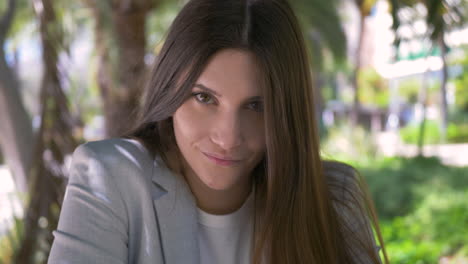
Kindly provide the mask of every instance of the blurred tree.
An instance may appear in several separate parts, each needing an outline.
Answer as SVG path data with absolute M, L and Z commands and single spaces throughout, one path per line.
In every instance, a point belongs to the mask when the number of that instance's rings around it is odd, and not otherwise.
M 319 0 L 299 0 L 291 2 L 305 30 L 306 38 L 310 41 L 309 43 L 313 70 L 314 69 L 320 70 L 323 66 L 323 51 L 330 51 L 337 62 L 342 63 L 346 58 L 346 38 L 338 12 L 340 1 L 336 0 L 325 1 Z
M 464 52 L 465 52 L 465 56 L 464 57 L 457 60 L 456 62 L 458 65 L 462 65 L 462 75 L 458 76 L 456 80 L 454 80 L 455 86 L 455 99 L 456 99 L 455 103 L 458 111 L 461 112 L 468 113 L 468 48 L 466 48 Z
M 346 59 L 346 45 L 347 41 L 338 12 L 340 1 L 336 0 L 323 1 L 321 0 L 297 0 L 291 2 L 305 31 L 305 37 L 308 42 L 309 53 L 311 57 L 311 65 L 315 91 L 315 108 L 317 115 L 317 121 L 321 123 L 322 119 L 322 113 L 324 105 L 324 95 L 325 83 L 329 77 L 326 73 L 326 63 L 330 62 L 333 73 Z M 331 54 L 331 58 L 327 60 L 326 54 Z
M 428 76 L 429 67 L 427 67 L 427 69 L 424 73 L 422 80 L 419 98 L 420 105 L 422 106 L 422 121 L 420 125 L 419 131 L 418 144 L 418 156 L 422 157 L 426 131 L 427 116 L 428 98 L 428 91 L 429 87 L 428 80 L 427 74 Z
M 47 0 L 32 0 L 36 16 L 39 23 L 39 29 L 42 45 L 42 57 L 44 68 L 40 94 L 41 108 L 41 124 L 37 135 L 36 146 L 33 150 L 34 160 L 30 174 L 30 190 L 27 208 L 24 219 L 24 236 L 16 256 L 16 263 L 46 263 L 47 257 L 37 260 L 37 253 L 43 252 L 42 256 L 47 256 L 48 249 L 42 245 L 51 245 L 53 239 L 52 232 L 57 227 L 59 212 L 64 192 L 64 182 L 66 171 L 64 167 L 64 157 L 75 149 L 77 143 L 73 136 L 72 129 L 80 124 L 71 115 L 68 109 L 66 97 L 62 89 L 58 65 L 60 52 L 64 51 L 63 40 L 63 32 L 60 19 L 58 19 L 53 4 L 57 1 Z
M 361 91 L 359 95 L 359 101 L 367 105 L 382 108 L 387 108 L 389 103 L 390 97 L 388 83 L 374 68 L 370 67 L 363 67 L 359 73 L 358 84 Z
M 425 16 L 425 21 L 428 27 L 425 37 L 429 38 L 433 45 L 433 49 L 438 48 L 438 53 L 442 61 L 442 75 L 440 89 L 440 105 L 442 121 L 441 124 L 441 129 L 443 141 L 446 137 L 448 122 L 447 91 L 446 86 L 448 80 L 447 57 L 448 47 L 445 40 L 445 35 L 451 31 L 466 25 L 468 21 L 468 0 L 453 1 L 445 0 L 400 0 L 402 1 L 391 0 L 395 3 L 392 15 L 395 24 L 400 24 L 400 15 L 398 11 L 402 8 L 413 8 L 419 4 L 423 6 L 426 14 L 419 14 Z M 396 29 L 396 42 L 397 48 L 401 41 L 401 38 Z M 424 118 L 421 125 L 421 134 L 424 135 Z M 422 91 L 423 95 L 428 92 Z M 425 105 L 425 101 L 421 104 Z M 423 84 L 422 89 L 425 87 Z M 431 51 L 427 55 L 431 54 Z M 424 140 L 421 138 L 421 142 Z
M 355 3 L 359 11 L 359 20 L 358 41 L 356 49 L 355 57 L 354 62 L 354 69 L 351 78 L 351 86 L 353 87 L 354 93 L 353 105 L 351 113 L 351 122 L 352 126 L 357 125 L 360 106 L 359 83 L 359 73 L 362 67 L 363 45 L 364 40 L 366 35 L 366 27 L 365 22 L 366 18 L 371 14 L 371 11 L 377 0 L 354 0 Z
M 15 183 L 18 190 L 24 193 L 28 191 L 28 172 L 31 165 L 33 154 L 30 148 L 34 146 L 33 131 L 31 121 L 22 101 L 20 90 L 20 85 L 13 65 L 8 64 L 4 47 L 9 31 L 13 25 L 13 19 L 18 6 L 23 7 L 27 4 L 27 1 L 9 0 L 3 15 L 0 18 L 0 124 L 0 144 L 1 150 L 6 161 L 14 176 Z
M 118 136 L 126 132 L 131 124 L 134 112 L 138 107 L 143 78 L 146 70 L 145 60 L 146 44 L 146 36 L 145 27 L 149 11 L 162 1 L 158 0 L 109 0 L 101 1 L 85 0 L 86 4 L 93 9 L 93 18 L 95 22 L 95 43 L 98 59 L 98 68 L 97 77 L 103 103 L 106 133 L 108 137 Z
M 422 3 L 426 6 L 428 13 L 426 18 L 426 22 L 429 26 L 429 30 L 430 38 L 434 44 L 438 46 L 440 50 L 440 56 L 442 60 L 442 77 L 440 90 L 442 123 L 442 136 L 445 140 L 447 131 L 448 123 L 447 91 L 446 86 L 448 80 L 447 59 L 447 45 L 445 39 L 445 34 L 454 29 L 466 24 L 467 20 L 467 11 L 468 1 L 464 0 L 460 0 L 459 2 L 446 0 L 426 0 Z
M 410 41 L 414 39 L 417 39 L 423 43 L 425 36 L 420 36 L 414 32 L 413 39 L 403 39 L 398 30 L 400 25 L 403 24 L 410 27 L 416 21 L 424 19 L 425 14 L 417 11 L 416 5 L 421 4 L 421 0 L 392 0 L 393 4 L 392 16 L 394 25 L 399 25 L 393 27 L 395 38 L 394 44 L 397 49 L 398 50 L 402 41 Z M 418 148 L 418 155 L 422 157 L 423 151 L 424 141 L 426 133 L 426 123 L 427 110 L 429 99 L 429 82 L 428 78 L 429 74 L 429 63 L 427 63 L 426 68 L 421 79 L 421 82 L 416 84 L 418 92 L 413 95 L 407 93 L 408 96 L 414 97 L 409 100 L 417 100 L 413 103 L 418 103 L 422 109 L 422 119 L 419 126 L 419 135 L 417 140 Z M 430 53 L 424 49 L 421 53 L 427 58 Z M 407 11 L 403 19 L 400 18 L 403 10 Z M 395 60 L 401 59 L 397 51 L 395 58 Z M 409 87 L 403 87 L 399 89 L 404 93 L 405 93 L 404 89 Z
M 148 19 L 150 11 L 166 3 L 176 1 L 170 0 L 133 0 L 127 1 L 115 0 L 97 1 L 85 0 L 86 4 L 92 8 L 95 25 L 95 45 L 98 57 L 98 67 L 97 78 L 102 97 L 106 126 L 106 136 L 117 136 L 126 131 L 131 123 L 132 115 L 137 108 L 139 95 L 142 87 L 142 83 L 146 69 L 145 61 L 146 43 L 145 25 Z M 343 60 L 345 56 L 346 41 L 337 12 L 337 0 L 326 1 L 316 0 L 299 0 L 291 2 L 300 14 L 308 30 L 307 36 L 313 47 L 313 66 L 317 73 L 321 68 L 323 59 L 321 50 L 329 49 L 337 59 Z M 320 84 L 321 77 L 318 73 L 314 79 Z M 317 89 L 318 97 L 321 98 L 320 89 Z M 317 105 L 321 105 L 320 100 Z

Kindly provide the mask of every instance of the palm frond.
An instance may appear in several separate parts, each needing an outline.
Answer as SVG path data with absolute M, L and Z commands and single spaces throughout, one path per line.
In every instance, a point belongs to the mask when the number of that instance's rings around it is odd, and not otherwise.
M 292 2 L 291 2 L 303 25 L 306 32 L 309 32 L 306 37 L 311 41 L 310 45 L 316 48 L 320 47 L 317 42 L 318 39 L 323 40 L 324 44 L 322 47 L 327 47 L 331 52 L 336 61 L 343 61 L 346 57 L 346 38 L 338 11 L 338 6 L 339 2 L 336 0 L 297 0 Z

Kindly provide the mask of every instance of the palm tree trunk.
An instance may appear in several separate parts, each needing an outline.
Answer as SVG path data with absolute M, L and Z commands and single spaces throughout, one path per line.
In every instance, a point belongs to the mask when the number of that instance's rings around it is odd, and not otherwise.
M 427 102 L 428 82 L 428 78 L 427 74 L 429 70 L 429 67 L 424 74 L 422 78 L 422 80 L 419 97 L 420 104 L 422 108 L 422 119 L 420 124 L 418 142 L 418 156 L 423 156 L 423 152 L 425 135 L 425 128 L 427 117 Z
M 354 97 L 352 109 L 351 114 L 351 124 L 354 128 L 358 124 L 360 104 L 359 97 L 359 74 L 361 69 L 362 61 L 362 57 L 363 43 L 365 36 L 366 32 L 365 27 L 365 15 L 361 13 L 360 16 L 359 35 L 355 57 L 355 67 L 353 73 L 351 82 L 354 92 Z
M 440 108 L 441 116 L 441 138 L 442 142 L 445 142 L 447 134 L 448 120 L 448 114 L 447 93 L 447 89 L 446 89 L 448 77 L 448 72 L 446 59 L 447 51 L 447 47 L 444 40 L 444 34 L 442 30 L 438 38 L 438 44 L 441 51 L 442 67 L 442 76 L 440 92 L 441 104 Z
M 144 59 L 146 46 L 146 41 L 145 26 L 148 13 L 153 6 L 153 1 L 126 1 L 125 6 L 122 2 L 106 7 L 111 10 L 102 10 L 103 7 L 92 3 L 96 23 L 95 34 L 96 46 L 99 58 L 98 81 L 104 106 L 104 113 L 106 125 L 106 136 L 110 137 L 119 136 L 125 133 L 130 126 L 133 118 L 133 114 L 139 103 L 138 100 L 142 87 L 143 76 L 146 70 Z M 105 15 L 111 13 L 110 17 Z M 112 55 L 117 53 L 117 57 Z
M 15 257 L 16 263 L 38 263 L 34 258 L 36 251 L 44 251 L 48 254 L 47 250 L 42 245 L 51 245 L 53 239 L 52 232 L 57 226 L 59 214 L 58 209 L 61 205 L 65 188 L 65 180 L 64 157 L 75 149 L 77 144 L 72 134 L 74 123 L 67 106 L 67 99 L 62 89 L 58 67 L 59 53 L 62 48 L 62 34 L 60 25 L 57 20 L 52 0 L 35 0 L 35 6 L 42 7 L 35 10 L 39 22 L 44 68 L 40 97 L 41 103 L 41 124 L 37 139 L 38 144 L 34 151 L 34 163 L 30 172 L 31 174 L 32 186 L 27 211 L 23 220 L 24 224 L 24 235 L 21 241 L 20 247 Z M 40 225 L 40 219 L 45 219 L 46 225 Z
M 4 15 L 0 18 L 0 125 L 0 148 L 12 173 L 17 189 L 25 194 L 28 190 L 28 171 L 31 165 L 32 157 L 32 153 L 31 149 L 34 144 L 34 139 L 31 121 L 22 101 L 20 93 L 20 85 L 14 70 L 7 64 L 5 53 L 3 48 L 7 33 L 11 25 L 14 15 L 16 7 L 16 0 L 9 0 L 7 10 Z

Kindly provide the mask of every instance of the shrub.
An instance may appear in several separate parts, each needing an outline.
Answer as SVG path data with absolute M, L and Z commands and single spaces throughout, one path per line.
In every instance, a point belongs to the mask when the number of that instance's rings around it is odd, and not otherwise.
M 13 263 L 13 260 L 15 253 L 18 249 L 23 232 L 23 226 L 22 219 L 14 216 L 13 221 L 14 221 L 12 229 L 4 236 L 0 237 L 0 264 L 7 263 Z
M 381 107 L 386 107 L 389 103 L 389 89 L 387 81 L 377 73 L 375 69 L 371 68 L 364 68 L 359 72 L 359 76 L 358 83 L 360 91 L 359 95 L 359 99 L 363 104 L 374 105 Z
M 449 256 L 464 255 L 468 248 L 468 237 L 464 231 L 468 229 L 468 191 L 455 192 L 431 193 L 425 198 L 415 211 L 404 217 L 398 217 L 389 222 L 381 224 L 383 235 L 385 239 L 390 258 L 393 263 L 437 263 L 441 256 Z
M 431 120 L 426 120 L 424 134 L 424 144 L 435 144 L 439 143 L 441 139 L 440 130 L 439 124 L 435 121 Z M 409 125 L 400 129 L 399 133 L 401 138 L 405 143 L 410 144 L 417 144 L 420 136 L 420 123 L 413 123 Z
M 461 143 L 468 142 L 468 123 L 462 123 L 456 124 L 454 123 L 450 123 L 447 128 L 447 143 Z M 424 144 L 435 144 L 440 143 L 442 138 L 441 136 L 439 124 L 435 121 L 431 120 L 427 120 L 425 125 L 424 140 Z M 399 130 L 400 136 L 403 141 L 408 144 L 418 144 L 420 129 L 420 124 L 411 124 Z
M 468 167 L 461 168 L 445 166 L 436 158 L 414 157 L 416 158 L 393 158 L 377 159 L 372 163 L 361 164 L 357 161 L 353 164 L 363 175 L 367 182 L 379 216 L 382 233 L 390 259 L 392 263 L 417 263 L 421 264 L 438 263 L 442 256 L 449 256 L 467 261 L 468 252 L 468 237 L 465 230 L 468 230 L 468 176 Z
M 454 125 L 456 124 L 450 124 L 447 129 L 447 138 L 449 142 L 454 143 L 459 143 L 468 142 L 468 123 L 464 123 L 466 124 Z
M 404 216 L 415 210 L 423 199 L 432 192 L 453 191 L 461 191 L 468 188 L 468 167 L 462 168 L 446 166 L 441 163 L 438 158 L 416 157 L 414 158 L 386 158 L 374 161 L 373 163 L 363 166 L 358 163 L 354 164 L 365 178 L 369 186 L 370 191 L 376 206 L 379 216 L 385 220 L 389 220 L 399 216 Z
M 417 103 L 418 99 L 419 90 L 420 90 L 421 81 L 416 79 L 410 79 L 402 81 L 399 85 L 398 90 L 400 95 L 409 103 L 413 104 Z
M 373 162 L 377 154 L 377 147 L 375 143 L 372 139 L 372 136 L 370 132 L 359 126 L 355 127 L 354 129 L 344 124 L 340 124 L 329 128 L 325 137 L 321 141 L 321 148 L 322 156 L 326 159 L 331 159 L 351 162 L 349 158 L 358 157 L 361 164 Z

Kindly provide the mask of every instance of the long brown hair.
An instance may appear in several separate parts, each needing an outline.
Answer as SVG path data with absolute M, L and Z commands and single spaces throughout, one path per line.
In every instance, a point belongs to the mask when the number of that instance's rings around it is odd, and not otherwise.
M 323 162 L 319 153 L 319 143 L 313 104 L 314 100 L 310 68 L 303 37 L 296 17 L 286 0 L 192 0 L 187 3 L 175 19 L 149 76 L 143 100 L 134 128 L 124 136 L 139 139 L 153 155 L 159 155 L 169 164 L 173 163 L 167 154 L 175 145 L 171 116 L 189 96 L 193 85 L 209 60 L 216 52 L 228 48 L 249 51 L 254 55 L 262 74 L 260 84 L 264 90 L 264 114 L 267 150 L 264 159 L 255 170 L 254 176 L 256 208 L 253 263 L 362 263 L 364 259 L 379 264 L 379 257 L 374 245 L 371 222 L 378 236 L 381 248 L 383 245 L 372 204 L 356 173 L 348 166 L 334 162 Z M 169 166 L 176 170 L 176 166 Z

